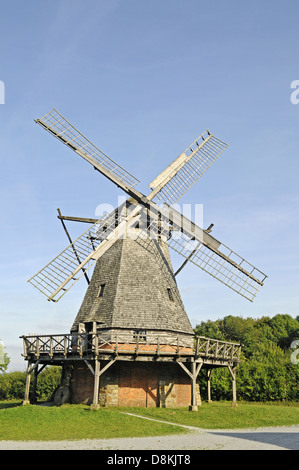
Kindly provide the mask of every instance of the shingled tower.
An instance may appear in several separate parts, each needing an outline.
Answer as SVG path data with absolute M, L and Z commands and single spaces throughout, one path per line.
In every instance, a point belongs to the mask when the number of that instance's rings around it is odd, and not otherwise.
M 147 330 L 147 338 L 157 336 L 157 331 L 162 332 L 166 335 L 178 334 L 190 343 L 190 338 L 194 333 L 184 307 L 176 284 L 166 243 L 162 241 L 151 241 L 152 249 L 146 248 L 130 239 L 124 239 L 116 242 L 97 262 L 92 278 L 71 331 L 77 329 L 79 323 L 89 323 L 96 322 L 98 331 L 114 334 L 118 332 L 129 337 L 133 331 Z M 169 271 L 169 276 L 173 275 L 173 283 L 169 282 L 162 269 Z M 149 271 L 151 275 L 149 280 Z
M 193 330 L 185 310 L 176 282 L 169 253 L 167 242 L 163 236 L 152 239 L 131 238 L 129 232 L 123 239 L 119 239 L 97 262 L 83 301 L 71 331 L 77 330 L 80 324 L 88 324 L 88 330 L 94 322 L 98 331 L 107 335 L 119 334 L 129 340 L 140 331 L 146 331 L 142 335 L 147 337 L 147 340 L 156 341 L 157 333 L 166 337 L 180 336 L 187 344 L 192 345 Z M 130 232 L 139 231 L 133 228 Z
M 192 352 L 194 333 L 186 312 L 176 283 L 168 248 L 166 236 L 161 235 L 155 238 L 138 238 L 139 223 L 137 228 L 131 228 L 124 238 L 117 240 L 109 250 L 98 260 L 81 306 L 71 329 L 72 333 L 95 333 L 104 341 L 117 343 L 119 348 L 127 347 L 138 340 L 141 346 L 146 343 L 156 349 L 158 340 L 164 348 L 167 343 L 168 347 L 179 345 Z M 159 386 L 162 376 L 167 375 L 167 381 L 175 384 L 187 382 L 185 394 L 188 402 L 190 393 L 188 380 L 179 368 L 172 369 L 162 364 L 142 366 L 133 361 L 129 365 L 121 364 L 124 371 L 120 379 L 120 365 L 115 363 L 103 377 L 100 394 L 101 402 L 107 404 L 119 404 L 119 398 L 123 392 L 122 382 L 133 381 L 140 375 L 138 388 L 131 386 L 126 392 L 126 399 L 121 398 L 123 403 L 129 405 L 144 405 L 149 401 L 148 382 L 152 383 L 150 399 L 153 404 L 157 404 L 160 399 Z M 81 366 L 73 374 L 75 378 L 72 382 L 73 386 L 72 401 L 87 401 L 91 388 L 83 384 L 90 381 L 90 371 Z M 176 405 L 176 395 L 172 395 L 172 404 Z M 108 388 L 104 385 L 110 381 Z M 75 387 L 79 381 L 80 387 Z
M 127 406 L 185 406 L 191 403 L 191 408 L 196 410 L 196 379 L 202 366 L 213 367 L 228 367 L 235 383 L 234 368 L 239 359 L 239 345 L 225 344 L 205 338 L 197 338 L 194 350 L 193 331 L 182 302 L 175 277 L 189 261 L 244 297 L 252 301 L 266 278 L 264 274 L 210 234 L 212 224 L 206 231 L 184 216 L 174 205 L 224 151 L 227 145 L 207 130 L 195 141 L 149 185 L 151 192 L 146 196 L 134 188 L 138 180 L 97 148 L 57 111 L 54 109 L 36 122 L 80 156 L 127 194 L 129 198 L 119 207 L 98 220 L 73 242 L 66 230 L 71 244 L 34 276 L 29 281 L 52 301 L 58 301 L 83 275 L 89 284 L 84 298 L 69 335 L 24 337 L 25 356 L 28 360 L 25 401 L 28 401 L 30 376 L 33 371 L 37 373 L 39 364 L 55 363 L 63 366 L 62 386 L 55 395 L 58 401 L 69 399 L 73 403 L 85 403 Z M 168 250 L 169 246 L 185 259 L 180 268 L 174 274 Z M 92 221 L 77 217 L 60 216 L 61 220 Z M 90 281 L 88 270 L 93 267 L 94 271 Z M 235 385 L 233 395 L 235 401 Z

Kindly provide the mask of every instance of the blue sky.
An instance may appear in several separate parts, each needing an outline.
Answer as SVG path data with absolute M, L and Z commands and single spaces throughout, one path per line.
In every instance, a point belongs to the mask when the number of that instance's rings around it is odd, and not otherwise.
M 190 264 L 176 277 L 192 324 L 209 319 L 214 320 L 229 314 L 255 318 L 283 313 L 299 316 L 298 191 L 299 106 L 291 103 L 291 82 L 298 79 L 299 34 L 298 23 L 299 5 L 292 1 L 259 1 L 143 0 L 53 0 L 49 2 L 15 0 L 11 2 L 2 2 L 0 22 L 0 80 L 5 84 L 5 104 L 0 104 L 1 208 L 0 337 L 11 359 L 10 370 L 25 370 L 20 335 L 32 333 L 68 333 L 87 286 L 83 278 L 57 303 L 50 303 L 26 281 L 67 245 L 67 240 L 56 215 L 58 206 L 63 214 L 94 217 L 98 204 L 109 203 L 116 206 L 120 190 L 33 122 L 55 107 L 103 151 L 141 180 L 138 190 L 148 193 L 148 184 L 207 128 L 230 146 L 184 197 L 182 203 L 203 204 L 204 226 L 214 223 L 213 235 L 270 276 L 253 304 Z M 87 227 L 68 225 L 72 237 Z M 174 257 L 174 267 L 181 262 Z

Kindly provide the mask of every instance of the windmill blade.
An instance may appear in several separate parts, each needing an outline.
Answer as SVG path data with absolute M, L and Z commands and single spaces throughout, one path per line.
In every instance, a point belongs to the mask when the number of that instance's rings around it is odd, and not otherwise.
M 81 133 L 54 108 L 51 111 L 41 118 L 34 121 L 41 126 L 91 164 L 99 171 L 116 184 L 123 189 L 130 195 L 134 197 L 136 194 L 140 195 L 141 194 L 132 188 L 140 181 L 107 156 Z
M 123 237 L 130 228 L 130 224 L 136 221 L 136 216 L 141 209 L 141 206 L 136 206 L 127 217 L 123 213 L 119 208 L 102 218 L 90 227 L 71 244 L 35 275 L 28 280 L 31 284 L 47 296 L 48 300 L 57 301 L 72 287 L 119 238 Z M 82 262 L 78 264 L 78 255 Z
M 263 284 L 267 276 L 242 257 L 206 232 L 176 210 L 168 206 L 168 221 L 171 221 L 172 227 L 172 236 L 169 237 L 169 226 L 167 229 L 167 211 L 162 211 L 162 224 L 154 214 L 150 227 L 151 234 L 161 234 L 168 237 L 168 243 L 169 247 L 200 268 L 230 288 L 249 300 L 252 301 Z
M 253 301 L 267 276 L 256 268 L 223 244 L 221 244 L 221 249 L 215 251 L 203 244 L 199 244 L 199 247 L 195 250 L 191 248 L 190 240 L 183 237 L 179 239 L 172 238 L 169 242 L 169 247 L 176 251 L 188 260 L 230 288 L 249 300 Z
M 157 236 L 169 237 L 170 225 L 173 231 L 169 246 L 179 253 L 187 260 L 195 264 L 237 292 L 250 300 L 255 296 L 267 276 L 205 231 L 173 209 L 169 210 L 169 204 L 175 204 L 220 155 L 228 145 L 218 139 L 207 130 L 195 141 L 165 170 L 149 185 L 153 189 L 147 197 L 134 188 L 138 180 L 108 157 L 88 140 L 55 109 L 36 122 L 91 164 L 99 171 L 133 198 L 138 204 L 126 218 L 116 218 L 116 210 L 93 225 L 43 269 L 28 281 L 48 296 L 49 300 L 58 300 L 96 261 L 121 236 L 130 228 L 130 224 L 135 222 L 134 218 L 145 208 L 148 216 L 152 219 L 153 223 L 144 222 L 145 231 L 156 232 Z M 164 201 L 166 209 L 159 207 L 156 201 Z M 95 231 L 95 236 L 90 236 L 91 231 Z M 84 260 L 78 265 L 80 259 Z
M 111 218 L 112 213 L 108 216 L 101 219 L 91 226 L 71 244 L 42 269 L 28 280 L 30 283 L 48 297 L 48 300 L 60 300 L 53 298 L 62 290 L 62 295 L 76 282 L 80 279 L 82 275 L 88 271 L 95 262 L 94 258 L 90 258 L 88 264 L 86 260 L 100 243 L 101 239 L 93 240 L 93 247 L 91 243 L 90 233 L 93 234 L 99 225 L 103 227 L 107 226 L 107 219 Z M 80 260 L 86 261 L 83 265 L 82 261 L 78 262 L 78 256 L 80 256 Z
M 215 161 L 227 147 L 228 145 L 217 138 L 206 130 L 167 168 L 153 181 L 149 185 L 150 188 L 154 188 L 148 197 L 150 199 L 159 202 L 164 202 L 171 205 L 176 203 L 190 188 Z

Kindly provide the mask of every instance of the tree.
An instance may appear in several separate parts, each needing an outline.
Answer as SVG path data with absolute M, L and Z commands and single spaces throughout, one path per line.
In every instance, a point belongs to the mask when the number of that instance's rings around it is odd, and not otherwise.
M 8 356 L 5 350 L 5 348 L 0 339 L 0 372 L 2 372 L 6 371 L 10 362 L 10 358 Z
M 271 318 L 264 316 L 258 319 L 237 317 L 230 315 L 218 320 L 202 322 L 195 329 L 196 335 L 236 342 L 242 344 L 242 360 L 237 369 L 237 394 L 239 399 L 251 401 L 299 400 L 299 365 L 291 361 L 292 348 L 290 349 L 292 341 L 299 338 L 299 316 L 295 319 L 288 314 L 278 314 Z M 231 378 L 227 371 L 220 368 L 212 372 L 212 388 L 215 399 L 229 399 L 231 392 Z M 199 379 L 201 390 L 205 395 L 206 383 L 206 377 L 202 375 Z
M 273 333 L 274 339 L 281 348 L 285 349 L 289 348 L 292 341 L 299 338 L 299 323 L 297 320 L 286 314 L 277 314 L 271 319 L 269 323 Z

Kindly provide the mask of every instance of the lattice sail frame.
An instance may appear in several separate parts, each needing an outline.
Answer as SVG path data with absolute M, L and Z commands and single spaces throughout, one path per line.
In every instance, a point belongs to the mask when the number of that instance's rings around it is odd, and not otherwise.
M 221 249 L 216 252 L 201 243 L 193 254 L 194 249 L 190 249 L 190 239 L 181 237 L 180 239 L 172 238 L 168 242 L 169 247 L 212 276 L 233 290 L 249 300 L 253 301 L 267 276 L 260 271 L 225 245 L 221 243 Z M 233 258 L 237 261 L 232 265 Z M 240 267 L 244 268 L 241 272 Z
M 239 294 L 252 302 L 263 284 L 267 276 L 246 260 L 228 247 L 197 226 L 190 220 L 169 206 L 166 206 L 166 210 L 172 214 L 172 220 L 170 232 L 169 225 L 169 220 L 162 215 L 153 217 L 148 229 L 152 237 L 157 236 L 163 236 L 168 238 L 168 246 L 201 269 Z
M 228 145 L 206 130 L 167 168 L 148 186 L 154 188 L 152 192 L 148 197 L 158 203 L 166 203 L 170 205 L 175 204 L 217 159 L 228 146 Z
M 73 150 L 82 157 L 92 163 L 92 159 L 96 162 L 108 172 L 111 173 L 122 182 L 132 187 L 133 187 L 140 181 L 128 172 L 105 154 L 81 133 L 54 108 L 52 110 L 41 118 L 34 121 Z
M 121 206 L 102 218 L 92 225 L 71 244 L 36 274 L 28 280 L 34 287 L 47 296 L 48 300 L 57 301 L 73 286 L 118 239 L 126 237 L 132 225 L 138 223 L 138 214 L 143 206 L 137 206 L 129 213 L 123 210 L 125 203 Z

